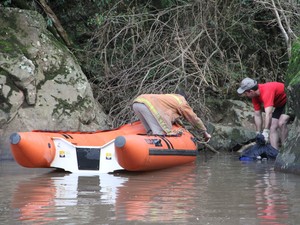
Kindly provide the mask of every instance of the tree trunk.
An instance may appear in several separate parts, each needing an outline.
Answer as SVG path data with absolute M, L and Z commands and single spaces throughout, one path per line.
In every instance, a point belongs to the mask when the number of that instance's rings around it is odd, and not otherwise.
M 71 40 L 69 39 L 67 34 L 63 27 L 62 26 L 59 20 L 56 16 L 54 12 L 52 10 L 47 4 L 45 0 L 39 0 L 40 3 L 43 9 L 47 15 L 52 20 L 55 27 L 60 36 L 68 47 L 70 47 L 72 44 Z

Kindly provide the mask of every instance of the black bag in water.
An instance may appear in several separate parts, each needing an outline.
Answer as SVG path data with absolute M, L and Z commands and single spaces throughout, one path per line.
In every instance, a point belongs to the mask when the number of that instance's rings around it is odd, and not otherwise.
M 262 134 L 258 134 L 256 137 L 256 144 L 249 148 L 244 151 L 243 152 L 239 159 L 242 161 L 248 161 L 255 160 L 260 158 L 275 159 L 278 154 L 278 150 L 274 148 L 269 144 L 266 144 L 264 137 Z

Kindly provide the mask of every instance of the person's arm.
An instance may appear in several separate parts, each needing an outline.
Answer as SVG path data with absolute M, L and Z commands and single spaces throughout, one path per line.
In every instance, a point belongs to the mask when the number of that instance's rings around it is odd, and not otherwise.
M 254 115 L 254 120 L 256 128 L 256 131 L 257 133 L 262 131 L 262 123 L 263 125 L 262 120 L 262 114 L 260 110 L 255 110 Z
M 265 109 L 265 124 L 264 129 L 268 129 L 269 130 L 271 126 L 272 119 L 273 107 L 271 106 L 267 107 Z
M 262 134 L 264 137 L 266 143 L 269 143 L 269 137 L 270 129 L 272 121 L 273 106 L 270 106 L 265 108 L 265 124 L 264 129 L 262 133 Z
M 196 128 L 201 132 L 206 142 L 210 140 L 211 136 L 207 131 L 207 130 L 204 124 L 200 118 L 196 115 L 191 107 L 187 104 L 185 104 L 184 107 L 181 108 L 181 112 L 184 118 L 187 120 Z

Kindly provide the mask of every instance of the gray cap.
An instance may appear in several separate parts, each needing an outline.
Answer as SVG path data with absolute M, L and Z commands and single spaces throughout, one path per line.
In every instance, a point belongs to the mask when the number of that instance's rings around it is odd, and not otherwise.
M 237 94 L 241 94 L 243 93 L 247 90 L 249 90 L 255 86 L 256 84 L 257 86 L 257 81 L 256 81 L 252 79 L 247 77 L 248 78 L 243 79 L 241 83 L 240 82 L 240 86 L 237 91 L 239 93 Z

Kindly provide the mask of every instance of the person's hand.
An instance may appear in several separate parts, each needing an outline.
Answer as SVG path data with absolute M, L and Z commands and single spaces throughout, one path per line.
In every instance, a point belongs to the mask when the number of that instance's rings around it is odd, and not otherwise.
M 203 134 L 203 136 L 205 140 L 205 142 L 207 142 L 211 139 L 211 135 L 205 131 Z
M 262 134 L 264 137 L 265 143 L 268 144 L 269 142 L 269 134 L 270 130 L 268 129 L 264 129 L 262 133 Z

